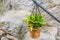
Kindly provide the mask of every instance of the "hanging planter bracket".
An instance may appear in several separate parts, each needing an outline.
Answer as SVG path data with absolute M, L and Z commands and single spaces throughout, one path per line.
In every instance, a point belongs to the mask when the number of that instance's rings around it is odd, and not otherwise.
M 34 3 L 35 4 L 42 9 L 48 14 L 52 17 L 58 22 L 60 23 L 60 19 L 59 21 L 55 16 L 50 13 L 52 12 L 50 12 L 40 4 L 35 1 L 37 0 L 32 0 Z

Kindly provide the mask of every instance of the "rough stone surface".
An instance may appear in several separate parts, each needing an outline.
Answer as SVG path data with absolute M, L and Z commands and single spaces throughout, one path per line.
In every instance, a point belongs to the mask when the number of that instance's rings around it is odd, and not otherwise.
M 19 40 L 17 38 L 10 35 L 9 35 L 2 37 L 1 40 Z
M 7 0 L 2 1 L 4 2 L 4 9 L 7 10 L 11 9 L 18 10 L 22 10 L 31 11 L 33 7 L 33 2 L 30 0 L 11 0 L 9 1 Z M 10 9 L 10 4 L 12 7 Z M 28 9 L 27 10 L 27 8 L 28 8 Z
M 12 10 L 4 13 L 6 14 L 2 17 L 0 22 L 2 22 L 0 23 L 4 22 L 4 24 L 2 28 L 0 28 L 9 34 L 19 39 L 19 40 L 23 40 L 22 39 L 24 35 L 27 31 L 27 27 L 26 29 L 27 26 L 26 25 L 22 20 L 26 18 L 26 14 L 29 14 L 30 16 L 31 13 L 25 11 L 19 10 L 20 11 L 14 10 Z M 24 15 L 23 16 L 23 14 L 24 14 Z

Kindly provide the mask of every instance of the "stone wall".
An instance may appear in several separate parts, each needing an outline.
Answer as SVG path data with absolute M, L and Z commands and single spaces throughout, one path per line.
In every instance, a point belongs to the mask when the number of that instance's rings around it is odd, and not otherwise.
M 2 23 L 1 26 L 3 26 L 3 27 L 1 27 L 4 30 L 1 30 L 0 35 L 2 36 L 0 38 L 1 38 L 1 40 L 4 40 L 5 39 L 5 40 L 8 40 L 13 38 L 8 38 L 8 37 L 12 37 L 17 40 L 19 39 L 20 40 L 20 37 L 22 37 L 24 35 L 22 33 L 25 30 L 26 27 L 24 27 L 25 26 L 24 23 L 21 20 L 22 17 L 25 17 L 27 12 L 30 14 L 31 11 L 33 10 L 33 6 L 35 5 L 33 4 L 32 0 L 3 0 L 3 8 L 5 11 L 4 13 L 5 15 L 2 16 L 2 17 L 0 18 L 1 20 L 0 20 L 0 23 Z M 50 12 L 52 12 L 53 15 L 55 15 L 58 19 L 60 19 L 60 0 L 37 0 L 40 4 L 42 4 L 42 6 L 49 10 Z M 52 27 L 57 27 L 58 28 L 58 34 L 56 38 L 60 40 L 59 38 L 60 38 L 59 36 L 60 36 L 60 31 L 59 31 L 60 30 L 60 23 L 56 22 L 53 18 L 49 16 L 48 14 L 46 14 L 42 9 L 40 10 L 42 13 L 44 15 L 45 19 L 46 20 L 47 24 L 51 25 Z M 21 30 L 20 30 L 22 26 L 22 25 L 24 30 L 21 32 Z M 21 14 L 21 10 L 23 10 Z M 22 35 L 19 34 L 21 33 Z M 3 36 L 3 34 L 5 35 Z M 27 12 L 24 11 L 27 11 Z M 6 36 L 5 36 L 6 33 Z M 23 14 L 25 14 L 23 15 Z M 4 24 L 2 25 L 2 24 Z M 7 37 L 7 36 L 9 36 Z M 49 27 L 49 26 L 48 26 Z
M 5 10 L 11 10 L 9 9 L 20 10 L 24 10 L 31 11 L 33 7 L 33 2 L 30 0 L 11 0 L 7 1 L 9 0 L 4 0 L 3 3 L 4 6 L 3 6 Z

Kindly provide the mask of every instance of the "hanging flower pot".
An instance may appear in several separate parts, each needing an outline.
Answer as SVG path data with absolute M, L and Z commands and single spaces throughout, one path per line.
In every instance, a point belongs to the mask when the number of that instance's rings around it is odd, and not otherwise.
M 35 29 L 34 27 L 32 30 L 32 32 L 29 28 L 30 36 L 33 38 L 37 38 L 41 35 L 40 34 L 41 29 L 39 28 Z
M 30 34 L 31 37 L 34 38 L 38 38 L 40 35 L 41 28 L 43 25 L 44 23 L 45 25 L 45 21 L 42 15 L 37 13 L 32 13 L 31 15 L 27 15 L 27 19 L 23 21 L 27 22 Z

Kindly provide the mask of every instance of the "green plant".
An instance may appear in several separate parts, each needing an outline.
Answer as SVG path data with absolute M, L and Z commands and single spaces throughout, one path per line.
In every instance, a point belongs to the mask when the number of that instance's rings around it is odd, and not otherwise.
M 31 28 L 38 28 L 43 26 L 44 23 L 45 25 L 45 21 L 42 15 L 37 13 L 32 13 L 31 15 L 27 15 L 27 19 L 24 21 L 27 22 L 27 23 L 31 30 L 33 29 Z

